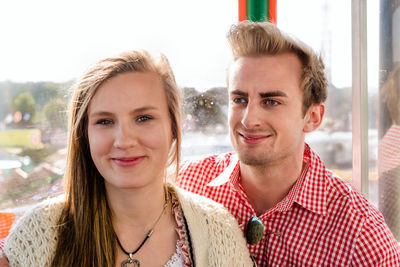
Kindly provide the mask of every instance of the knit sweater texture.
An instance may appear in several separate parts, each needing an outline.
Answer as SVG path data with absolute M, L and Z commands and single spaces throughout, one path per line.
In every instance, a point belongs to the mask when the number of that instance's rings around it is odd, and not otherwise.
M 232 216 L 223 206 L 209 199 L 177 188 L 171 185 L 170 189 L 177 197 L 182 208 L 189 230 L 192 248 L 194 265 L 198 267 L 219 266 L 253 266 L 250 257 L 243 234 L 236 221 Z M 30 210 L 20 219 L 13 226 L 10 234 L 7 238 L 4 250 L 11 267 L 16 266 L 50 266 L 54 255 L 57 243 L 57 224 L 62 211 L 63 201 L 62 197 L 44 201 Z

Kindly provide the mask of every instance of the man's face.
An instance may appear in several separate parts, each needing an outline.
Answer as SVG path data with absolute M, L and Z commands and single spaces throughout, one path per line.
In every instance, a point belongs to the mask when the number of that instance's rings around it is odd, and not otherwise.
M 229 77 L 229 114 L 230 136 L 232 144 L 242 163 L 252 166 L 264 166 L 278 163 L 283 160 L 289 160 L 298 158 L 299 153 L 303 154 L 305 133 L 314 129 L 310 124 L 309 110 L 305 116 L 302 109 L 303 93 L 300 87 L 300 80 L 302 72 L 302 65 L 297 56 L 291 53 L 276 55 L 267 55 L 259 57 L 240 57 L 232 66 Z

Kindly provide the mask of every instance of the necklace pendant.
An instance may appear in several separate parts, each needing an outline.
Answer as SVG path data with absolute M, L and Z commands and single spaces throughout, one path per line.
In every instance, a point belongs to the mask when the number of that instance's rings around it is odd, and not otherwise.
M 121 263 L 121 267 L 128 267 L 128 265 L 133 264 L 133 267 L 140 267 L 140 264 L 139 260 L 130 258 L 129 258 L 125 260 Z

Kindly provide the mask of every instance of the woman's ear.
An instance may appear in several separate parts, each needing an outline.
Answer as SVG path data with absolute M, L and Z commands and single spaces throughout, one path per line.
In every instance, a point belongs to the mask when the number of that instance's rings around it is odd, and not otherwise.
M 321 125 L 324 114 L 325 107 L 323 103 L 319 103 L 317 104 L 312 104 L 307 111 L 305 118 L 305 122 L 303 130 L 305 133 L 310 132 L 316 129 Z

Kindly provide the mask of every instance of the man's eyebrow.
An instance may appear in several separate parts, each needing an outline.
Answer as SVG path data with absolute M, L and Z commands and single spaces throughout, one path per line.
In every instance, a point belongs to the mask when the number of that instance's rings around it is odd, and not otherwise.
M 237 95 L 247 97 L 248 95 L 249 94 L 240 90 L 234 90 L 229 93 L 232 95 Z
M 260 93 L 259 94 L 261 98 L 276 97 L 278 96 L 283 97 L 287 97 L 287 94 L 282 91 L 278 90 L 273 91 Z M 240 90 L 234 90 L 229 94 L 233 95 L 237 95 L 241 96 L 248 97 L 248 93 L 244 92 Z
M 265 98 L 272 97 L 276 97 L 278 96 L 283 97 L 287 97 L 287 94 L 282 91 L 278 90 L 274 91 L 262 93 L 259 93 L 260 97 Z

